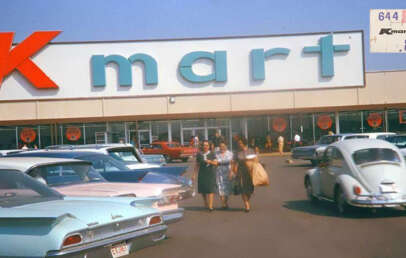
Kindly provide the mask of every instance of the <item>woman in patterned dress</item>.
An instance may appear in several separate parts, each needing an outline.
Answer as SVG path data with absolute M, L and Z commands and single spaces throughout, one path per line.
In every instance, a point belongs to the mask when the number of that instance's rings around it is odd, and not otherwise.
M 239 151 L 235 157 L 234 168 L 234 172 L 236 172 L 236 179 L 235 177 L 236 183 L 234 189 L 234 194 L 241 194 L 244 204 L 245 212 L 249 212 L 251 207 L 250 206 L 250 198 L 254 191 L 254 187 L 251 175 L 248 168 L 246 164 L 247 158 L 248 155 L 255 154 L 254 150 L 248 147 L 248 142 L 244 137 L 238 140 Z
M 233 160 L 233 153 L 228 150 L 226 145 L 224 141 L 221 141 L 219 145 L 219 150 L 216 154 L 216 158 L 215 162 L 216 166 L 216 172 L 217 192 L 219 196 L 222 203 L 222 209 L 229 209 L 228 202 L 228 196 L 232 194 L 232 178 L 233 174 L 231 169 L 231 165 Z
M 210 147 L 209 143 L 206 139 L 202 144 L 202 151 L 196 155 L 196 163 L 195 170 L 193 176 L 193 182 L 196 178 L 197 173 L 198 185 L 198 192 L 202 195 L 204 202 L 205 206 L 209 211 L 213 211 L 213 205 L 214 195 L 216 191 L 216 172 L 215 167 L 216 163 L 215 158 L 215 152 L 210 151 Z

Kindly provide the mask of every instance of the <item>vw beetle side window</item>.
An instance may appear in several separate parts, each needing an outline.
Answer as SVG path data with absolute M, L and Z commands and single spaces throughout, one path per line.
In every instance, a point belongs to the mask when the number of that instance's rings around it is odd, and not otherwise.
M 343 167 L 344 165 L 344 159 L 342 154 L 338 149 L 334 148 L 333 155 L 333 159 L 332 166 L 339 167 Z
M 332 162 L 333 158 L 334 149 L 331 147 L 330 147 L 326 149 L 323 162 L 324 164 L 324 166 L 330 166 Z

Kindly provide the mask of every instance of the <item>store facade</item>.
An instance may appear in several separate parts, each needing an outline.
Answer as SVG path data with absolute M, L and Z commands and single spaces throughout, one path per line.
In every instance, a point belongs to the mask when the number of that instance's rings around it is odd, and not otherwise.
M 141 41 L 50 43 L 42 46 L 38 51 L 16 61 L 11 59 L 14 49 L 10 50 L 8 62 L 15 61 L 3 72 L 0 93 L 0 149 L 14 149 L 24 145 L 43 147 L 56 144 L 79 144 L 129 142 L 146 145 L 155 140 L 177 141 L 187 145 L 192 136 L 198 135 L 200 139 L 210 139 L 219 129 L 230 144 L 232 135 L 237 134 L 256 139 L 258 145 L 263 145 L 266 135 L 270 134 L 273 140 L 282 134 L 289 143 L 296 133 L 300 134 L 305 144 L 312 143 L 330 131 L 338 133 L 355 132 L 390 131 L 400 132 L 405 131 L 403 110 L 406 110 L 406 95 L 402 90 L 405 85 L 406 71 L 364 72 L 363 35 L 361 31 L 342 32 L 270 36 L 200 39 Z M 26 45 L 22 43 L 16 45 L 23 49 Z M 55 32 L 47 38 L 57 37 Z M 33 63 L 36 68 L 29 70 Z

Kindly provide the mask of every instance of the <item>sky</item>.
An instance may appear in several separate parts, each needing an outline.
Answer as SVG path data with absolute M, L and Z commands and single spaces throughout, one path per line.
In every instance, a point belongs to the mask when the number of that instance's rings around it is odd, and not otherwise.
M 338 1 L 326 0 L 286 0 L 280 1 L 262 0 L 110 0 L 0 0 L 2 5 L 0 19 L 0 32 L 10 31 L 15 32 L 14 42 L 20 42 L 34 31 L 45 30 L 60 30 L 64 31 L 53 41 L 96 41 L 137 40 L 216 37 L 283 34 L 360 30 L 364 30 L 366 71 L 377 71 L 406 69 L 406 54 L 369 53 L 369 9 L 406 9 L 406 0 L 342 0 Z

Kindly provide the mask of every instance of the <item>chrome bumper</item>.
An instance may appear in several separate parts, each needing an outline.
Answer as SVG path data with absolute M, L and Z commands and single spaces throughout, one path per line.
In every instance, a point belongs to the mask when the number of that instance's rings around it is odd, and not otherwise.
M 358 207 L 376 208 L 393 207 L 399 207 L 406 206 L 406 200 L 362 200 L 354 199 L 349 202 L 350 205 Z
M 165 233 L 168 227 L 165 225 L 159 225 L 149 228 L 147 228 L 121 235 L 112 237 L 107 239 L 100 240 L 96 242 L 86 243 L 86 244 L 65 249 L 61 251 L 51 251 L 47 253 L 46 257 L 60 257 L 81 258 L 85 257 L 89 258 L 112 257 L 110 249 L 113 245 L 125 242 L 127 243 L 131 254 L 132 253 L 138 250 L 154 244 L 157 242 L 162 241 L 166 237 Z
M 184 209 L 182 208 L 177 208 L 179 209 L 170 210 L 162 212 L 161 214 L 163 218 L 165 224 L 171 224 L 180 221 L 183 217 L 184 213 Z

